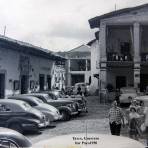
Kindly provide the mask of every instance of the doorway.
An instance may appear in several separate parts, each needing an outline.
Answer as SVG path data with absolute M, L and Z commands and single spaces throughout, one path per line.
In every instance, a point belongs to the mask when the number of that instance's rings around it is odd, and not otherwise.
M 40 91 L 43 91 L 44 89 L 44 78 L 45 78 L 44 74 L 39 74 L 39 81 Z
M 5 74 L 1 73 L 0 74 L 0 98 L 4 98 L 5 96 Z
M 143 92 L 145 91 L 147 86 L 148 86 L 148 74 L 141 74 L 140 77 L 140 91 Z
M 123 87 L 126 87 L 126 76 L 116 76 L 116 89 L 119 89 Z
M 51 76 L 49 75 L 47 75 L 47 86 L 48 88 L 46 89 L 51 90 Z
M 28 80 L 28 76 L 26 75 L 22 75 L 21 78 L 21 94 L 25 94 L 28 93 L 28 82 L 29 84 Z

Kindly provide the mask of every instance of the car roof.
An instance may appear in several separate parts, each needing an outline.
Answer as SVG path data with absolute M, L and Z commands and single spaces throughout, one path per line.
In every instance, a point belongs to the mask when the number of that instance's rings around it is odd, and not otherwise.
M 137 100 L 148 101 L 148 96 L 139 96 L 133 99 Z
M 36 101 L 36 97 L 35 96 L 27 95 L 23 94 L 25 95 L 18 95 L 7 97 L 10 98 L 20 98 L 21 99 L 22 98 L 23 99 Z
M 144 148 L 144 145 L 137 141 L 126 137 L 118 136 L 109 135 L 97 134 L 93 134 L 87 133 L 87 135 L 84 133 L 80 134 L 73 134 L 67 135 L 57 136 L 53 138 L 36 143 L 34 147 L 38 146 L 39 147 L 49 147 L 50 144 L 50 148 L 67 148 L 67 146 L 74 148 L 86 148 L 87 145 L 87 148 L 106 148 L 110 147 L 117 148 Z M 98 143 L 94 144 L 84 144 L 84 142 L 94 142 L 95 141 Z M 80 138 L 82 139 L 78 139 L 80 140 L 74 140 L 74 138 L 73 137 Z M 79 142 L 81 143 L 78 145 L 75 144 L 76 141 Z M 91 140 L 87 140 L 83 138 L 91 138 Z
M 16 100 L 6 99 L 0 99 L 0 103 L 8 103 L 20 105 L 24 104 L 24 101 L 20 100 Z
M 39 93 L 35 93 L 25 94 L 26 95 L 37 95 L 44 96 L 48 94 L 46 92 L 44 93 L 37 92 Z

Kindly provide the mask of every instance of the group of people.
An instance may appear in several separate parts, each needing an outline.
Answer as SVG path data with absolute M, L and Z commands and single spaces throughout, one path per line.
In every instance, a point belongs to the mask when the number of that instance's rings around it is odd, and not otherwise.
M 130 109 L 125 110 L 125 112 L 119 107 L 116 100 L 114 102 L 113 100 L 112 106 L 109 111 L 109 122 L 111 134 L 114 135 L 120 136 L 121 127 L 123 126 L 124 129 L 125 125 L 125 120 L 127 121 L 129 137 L 134 139 L 136 140 L 145 133 L 147 144 L 148 147 L 148 108 L 143 106 L 143 102 L 138 102 L 135 100 L 131 100 L 131 104 L 129 108 Z

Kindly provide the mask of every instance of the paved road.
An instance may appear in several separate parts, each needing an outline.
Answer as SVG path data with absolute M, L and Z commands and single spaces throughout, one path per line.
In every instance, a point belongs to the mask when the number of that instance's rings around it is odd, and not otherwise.
M 86 130 L 90 133 L 108 133 L 110 132 L 109 129 L 107 115 L 109 108 L 109 106 L 105 105 L 100 105 L 98 101 L 98 97 L 89 97 L 87 98 L 88 106 L 88 113 L 82 114 L 78 117 L 74 118 L 71 120 L 67 122 L 57 122 L 55 128 L 46 129 L 46 130 L 41 133 L 43 134 L 37 135 L 27 135 L 27 136 L 31 141 L 33 143 L 39 142 L 39 141 L 47 139 L 51 137 L 57 136 L 65 134 L 78 133 L 82 132 L 86 132 Z

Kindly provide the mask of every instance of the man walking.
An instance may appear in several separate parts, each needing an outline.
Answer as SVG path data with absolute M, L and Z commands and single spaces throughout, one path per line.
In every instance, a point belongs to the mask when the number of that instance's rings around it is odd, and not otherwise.
M 120 109 L 117 105 L 117 101 L 115 101 L 112 103 L 112 107 L 109 112 L 109 121 L 111 134 L 114 135 L 120 136 L 121 125 L 123 122 L 123 127 L 124 125 L 124 118 L 123 113 L 121 109 L 121 107 Z

